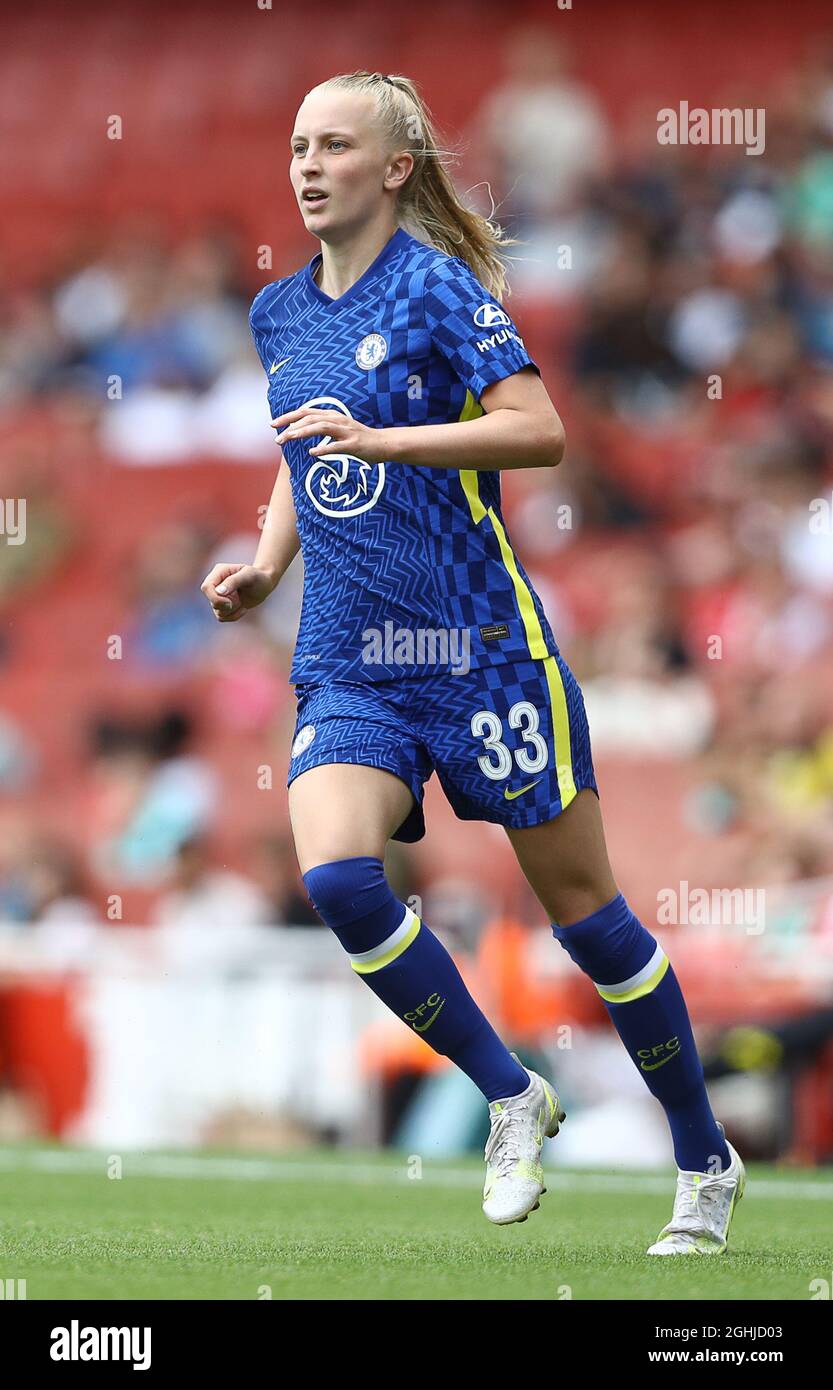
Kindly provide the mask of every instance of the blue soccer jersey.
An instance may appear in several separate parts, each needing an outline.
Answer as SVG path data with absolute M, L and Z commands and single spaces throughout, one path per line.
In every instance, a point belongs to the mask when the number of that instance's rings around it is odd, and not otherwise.
M 510 544 L 501 514 L 499 473 L 386 463 L 371 465 L 348 455 L 311 458 L 308 451 L 319 439 L 288 440 L 285 446 L 305 570 L 302 615 L 290 678 L 293 683 L 350 680 L 380 681 L 447 670 L 545 658 L 558 650 L 540 602 Z M 313 279 L 320 255 L 295 274 L 263 287 L 252 304 L 249 324 L 268 379 L 268 402 L 273 417 L 308 404 L 337 410 L 371 427 L 416 426 L 472 419 L 484 413 L 478 401 L 486 387 L 534 364 L 509 316 L 461 259 L 449 257 L 399 229 L 356 283 L 337 300 L 323 294 Z

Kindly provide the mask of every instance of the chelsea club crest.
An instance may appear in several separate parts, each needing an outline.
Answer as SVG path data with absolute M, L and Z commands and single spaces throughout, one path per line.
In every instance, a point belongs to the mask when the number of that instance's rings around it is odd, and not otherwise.
M 364 370 L 371 370 L 379 366 L 387 354 L 387 344 L 383 336 L 377 333 L 373 333 L 363 338 L 356 349 L 355 360 L 358 366 Z
M 316 459 L 307 470 L 305 477 L 305 489 L 312 503 L 322 514 L 332 517 L 357 516 L 375 505 L 385 485 L 385 464 L 372 465 L 350 454 L 334 453 Z M 348 407 L 336 397 L 318 397 L 305 402 L 306 406 L 337 410 L 347 419 L 352 418 Z M 323 443 L 331 443 L 331 436 L 323 436 Z
M 298 733 L 294 740 L 291 749 L 291 756 L 293 759 L 298 756 L 309 747 L 315 738 L 316 730 L 314 725 L 305 725 Z

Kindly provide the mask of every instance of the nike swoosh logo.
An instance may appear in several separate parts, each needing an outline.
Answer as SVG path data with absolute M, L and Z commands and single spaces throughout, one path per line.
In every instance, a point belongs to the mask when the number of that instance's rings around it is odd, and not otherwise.
M 507 800 L 512 800 L 523 794 L 529 790 L 543 779 L 539 778 L 516 791 L 509 791 L 508 787 L 504 791 L 504 798 Z
M 677 1049 L 676 1051 L 671 1053 L 660 1061 L 650 1064 L 643 1062 L 640 1064 L 642 1069 L 646 1071 L 653 1071 L 664 1065 L 669 1061 L 680 1054 L 681 1049 Z
M 276 372 L 282 367 L 292 360 L 290 356 L 272 365 L 270 369 L 270 374 L 274 374 Z
M 433 1022 L 443 1007 L 446 1001 L 444 999 L 428 1020 L 422 1025 L 414 1024 L 414 1030 L 421 1033 L 427 1030 L 428 1028 Z

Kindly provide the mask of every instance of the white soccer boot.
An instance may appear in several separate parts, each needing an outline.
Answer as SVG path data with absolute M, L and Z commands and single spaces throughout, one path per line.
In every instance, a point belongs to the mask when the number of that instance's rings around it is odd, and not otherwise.
M 727 1247 L 729 1229 L 736 1203 L 743 1195 L 746 1178 L 745 1167 L 736 1150 L 726 1141 L 732 1164 L 722 1175 L 678 1170 L 677 1191 L 671 1220 L 660 1233 L 656 1241 L 647 1251 L 647 1255 L 711 1255 L 724 1253 Z
M 485 1150 L 487 1169 L 483 1195 L 483 1212 L 494 1224 L 508 1224 L 526 1220 L 530 1211 L 538 1209 L 540 1195 L 546 1191 L 540 1158 L 544 1137 L 554 1137 L 566 1115 L 552 1086 L 535 1072 L 525 1067 L 531 1080 L 528 1088 L 519 1095 L 492 1102 L 489 1107 L 491 1129 Z

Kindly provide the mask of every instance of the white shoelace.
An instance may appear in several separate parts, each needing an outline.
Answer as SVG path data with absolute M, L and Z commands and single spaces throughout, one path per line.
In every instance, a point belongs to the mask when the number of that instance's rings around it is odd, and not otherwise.
M 495 1167 L 495 1176 L 508 1176 L 520 1158 L 520 1137 L 516 1125 L 525 1111 L 522 1107 L 505 1110 L 493 1117 L 490 1133 L 485 1150 L 485 1160 L 491 1167 L 493 1157 L 499 1146 L 504 1145 L 505 1149 L 501 1154 Z
M 675 1234 L 696 1235 L 704 1231 L 722 1238 L 725 1210 L 731 1200 L 731 1190 L 724 1185 L 726 1175 L 697 1175 L 683 1174 L 680 1178 L 671 1221 L 663 1231 L 663 1237 Z

